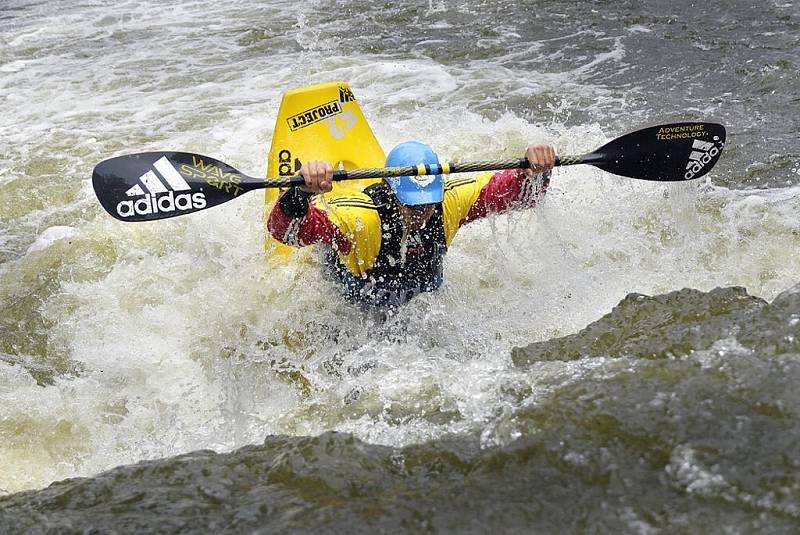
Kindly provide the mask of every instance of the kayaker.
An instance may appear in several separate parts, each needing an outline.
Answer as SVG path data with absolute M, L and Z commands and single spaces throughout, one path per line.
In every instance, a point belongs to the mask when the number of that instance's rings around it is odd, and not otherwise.
M 276 240 L 289 245 L 301 247 L 319 243 L 326 245 L 325 262 L 328 270 L 343 286 L 345 296 L 349 301 L 372 307 L 384 308 L 401 305 L 420 293 L 436 290 L 442 283 L 444 256 L 460 226 L 491 214 L 533 207 L 545 193 L 549 184 L 550 172 L 555 163 L 555 151 L 551 145 L 528 146 L 525 156 L 531 164 L 531 169 L 517 169 L 479 175 L 475 177 L 444 180 L 441 175 L 390 177 L 359 191 L 323 200 L 315 195 L 331 191 L 333 167 L 328 161 L 310 161 L 300 168 L 306 185 L 287 189 L 277 201 L 268 219 L 268 230 Z M 400 144 L 388 154 L 386 167 L 440 163 L 437 154 L 427 145 L 412 141 Z

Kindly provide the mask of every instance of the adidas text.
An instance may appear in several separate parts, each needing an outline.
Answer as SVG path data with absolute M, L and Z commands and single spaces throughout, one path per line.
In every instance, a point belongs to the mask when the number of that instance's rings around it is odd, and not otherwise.
M 694 149 L 691 153 L 686 167 L 687 171 L 683 177 L 687 180 L 694 178 L 713 158 L 719 154 L 720 150 L 717 146 L 712 143 L 695 140 L 692 147 Z
M 143 197 L 136 200 L 128 200 L 120 201 L 117 205 L 117 212 L 119 216 L 125 218 L 137 215 L 144 215 L 160 213 L 165 213 L 177 211 L 190 211 L 204 209 L 207 205 L 205 195 L 201 192 L 197 192 L 192 194 L 186 193 L 175 195 L 174 191 L 170 191 L 165 194 L 157 197 L 155 194 L 148 194 Z

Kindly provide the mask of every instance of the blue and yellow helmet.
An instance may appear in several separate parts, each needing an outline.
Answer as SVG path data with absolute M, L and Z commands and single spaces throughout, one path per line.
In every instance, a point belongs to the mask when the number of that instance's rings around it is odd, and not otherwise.
M 431 175 L 388 177 L 384 179 L 389 185 L 397 198 L 402 204 L 410 206 L 439 203 L 443 201 L 444 187 L 442 174 Z M 415 166 L 419 164 L 434 164 L 439 165 L 439 160 L 437 155 L 428 145 L 414 141 L 399 144 L 387 154 L 386 167 Z

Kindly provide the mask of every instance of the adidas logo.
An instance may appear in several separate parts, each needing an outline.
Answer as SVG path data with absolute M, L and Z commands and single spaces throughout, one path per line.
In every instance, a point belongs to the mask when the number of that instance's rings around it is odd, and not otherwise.
M 165 156 L 154 162 L 153 166 L 158 175 L 152 169 L 139 177 L 140 184 L 135 185 L 126 191 L 127 197 L 139 197 L 138 199 L 124 200 L 117 203 L 117 213 L 124 218 L 139 215 L 144 215 L 177 211 L 185 211 L 206 208 L 206 199 L 204 193 L 200 192 L 192 193 L 175 193 L 183 191 L 191 191 L 191 187 Z
M 689 160 L 686 166 L 686 170 L 685 179 L 690 180 L 705 167 L 713 158 L 719 154 L 719 148 L 713 143 L 694 139 L 692 146 L 692 151 L 689 156 Z

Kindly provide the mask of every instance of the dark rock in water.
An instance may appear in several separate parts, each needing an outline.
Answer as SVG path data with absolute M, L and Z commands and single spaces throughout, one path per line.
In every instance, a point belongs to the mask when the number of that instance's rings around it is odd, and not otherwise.
M 544 361 L 564 361 L 597 356 L 620 357 L 624 356 L 653 359 L 687 355 L 694 351 L 706 350 L 720 340 L 732 337 L 747 347 L 771 353 L 800 351 L 800 325 L 786 321 L 793 313 L 800 314 L 800 298 L 797 291 L 789 290 L 780 295 L 770 304 L 760 298 L 749 296 L 743 287 L 716 288 L 709 293 L 688 289 L 650 297 L 639 294 L 629 294 L 608 314 L 577 333 L 563 338 L 533 343 L 525 347 L 512 349 L 512 360 L 518 367 Z
M 401 449 L 366 444 L 350 435 L 330 432 L 316 437 L 270 436 L 263 445 L 246 447 L 229 454 L 200 451 L 166 460 L 146 462 L 115 469 L 91 478 L 60 481 L 41 491 L 21 493 L 0 499 L 0 525 L 12 531 L 127 533 L 172 533 L 181 532 L 234 533 L 248 532 L 271 533 L 309 532 L 321 529 L 331 532 L 371 532 L 382 526 L 405 527 L 414 532 L 431 528 L 442 492 L 452 484 L 460 485 L 476 465 L 475 456 L 481 451 L 476 442 L 440 442 L 437 447 L 425 445 Z M 440 493 L 439 498 L 428 501 L 429 493 Z M 453 518 L 454 525 L 465 525 Z
M 715 372 L 699 380 L 673 361 L 646 361 L 667 369 L 649 374 L 649 380 L 624 374 L 612 379 L 594 378 L 565 389 L 541 406 L 520 411 L 514 417 L 527 432 L 507 446 L 482 449 L 476 437 L 455 437 L 402 448 L 369 445 L 347 434 L 328 433 L 315 437 L 272 436 L 263 443 L 223 455 L 207 451 L 115 469 L 92 478 L 61 481 L 43 490 L 0 498 L 0 526 L 8 533 L 372 533 L 379 532 L 430 533 L 541 532 L 648 532 L 664 529 L 685 532 L 713 532 L 720 528 L 791 533 L 799 512 L 794 507 L 791 494 L 798 490 L 800 447 L 791 419 L 772 414 L 749 414 L 747 407 L 727 394 L 698 408 L 694 404 L 725 384 L 724 379 L 707 381 Z M 651 400 L 665 378 L 680 383 L 680 395 L 655 405 Z M 746 418 L 749 441 L 741 440 L 735 425 Z M 669 425 L 658 415 L 669 412 Z
M 741 324 L 741 330 L 736 339 L 745 346 L 755 349 L 762 353 L 771 355 L 785 353 L 800 352 L 800 284 L 783 292 L 774 299 L 771 304 L 765 306 Z
M 0 533 L 458 533 L 515 532 L 568 533 L 796 533 L 800 524 L 800 394 L 800 350 L 797 334 L 800 317 L 800 287 L 787 291 L 768 304 L 736 287 L 705 293 L 687 289 L 656 297 L 628 296 L 610 314 L 574 336 L 534 345 L 535 353 L 516 353 L 517 365 L 530 364 L 530 378 L 538 373 L 533 363 L 564 355 L 584 357 L 585 362 L 567 362 L 568 370 L 531 390 L 506 411 L 495 416 L 485 427 L 504 428 L 512 438 L 502 444 L 484 441 L 480 430 L 400 448 L 368 444 L 348 434 L 330 432 L 315 437 L 269 436 L 263 444 L 223 454 L 206 451 L 114 469 L 91 478 L 66 480 L 39 491 L 24 492 L 0 498 Z

